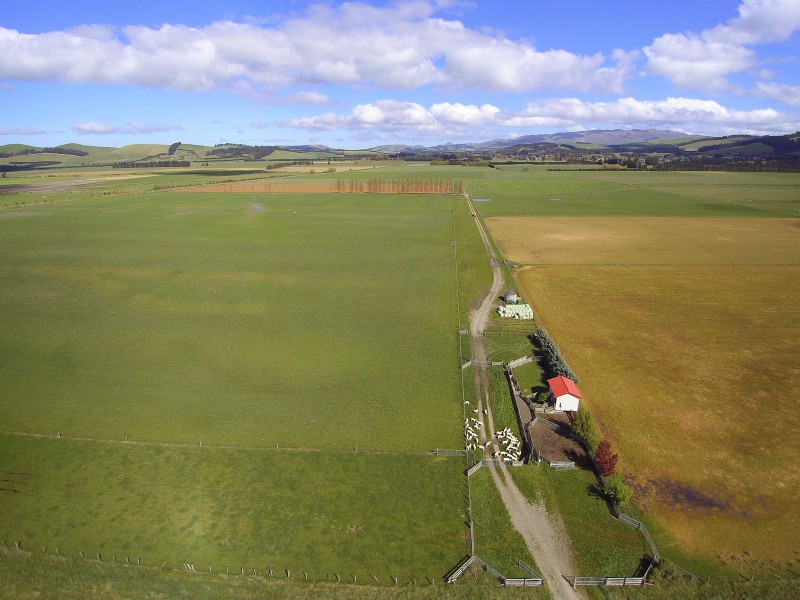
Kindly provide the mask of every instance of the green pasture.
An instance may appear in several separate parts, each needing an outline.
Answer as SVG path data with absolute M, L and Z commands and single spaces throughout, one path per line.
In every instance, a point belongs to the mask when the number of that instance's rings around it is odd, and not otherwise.
M 272 578 L 260 571 L 228 574 L 215 572 L 135 567 L 109 561 L 85 560 L 35 552 L 21 552 L 0 546 L 0 584 L 4 596 L 18 599 L 59 600 L 82 600 L 99 596 L 108 600 L 128 600 L 132 597 L 165 600 L 208 598 L 219 600 L 295 600 L 301 598 L 324 598 L 330 600 L 470 600 L 520 599 L 520 589 L 499 586 L 483 578 L 463 577 L 454 585 L 446 585 L 436 579 L 432 585 L 427 578 L 398 578 L 398 584 L 387 585 L 388 579 L 380 579 L 377 584 L 370 578 L 365 582 L 359 576 L 357 585 L 336 581 L 325 573 L 309 573 L 309 580 L 301 573 L 292 572 L 289 579 L 285 573 L 275 572 Z M 537 596 L 548 597 L 541 592 L 534 592 Z
M 7 178 L 0 179 L 0 208 L 67 200 L 83 200 L 89 198 L 138 194 L 150 194 L 172 188 L 183 188 L 192 186 L 245 181 L 271 181 L 277 178 L 286 178 L 288 174 L 264 171 L 263 164 L 237 162 L 222 165 L 217 161 L 207 166 L 199 164 L 192 168 L 156 168 L 104 169 L 100 171 L 95 167 L 69 169 L 41 170 L 9 173 Z
M 462 578 L 455 586 L 432 585 L 426 580 L 404 581 L 395 586 L 370 584 L 348 585 L 317 579 L 306 581 L 302 579 L 247 574 L 241 575 L 168 570 L 132 568 L 112 562 L 85 561 L 35 553 L 18 552 L 0 547 L 0 584 L 7 596 L 17 598 L 36 598 L 42 600 L 79 600 L 100 595 L 109 600 L 126 600 L 130 598 L 178 599 L 213 598 L 223 600 L 293 600 L 297 598 L 319 597 L 334 600 L 446 600 L 467 599 L 471 600 L 514 599 L 544 592 L 529 589 L 522 593 L 519 589 L 484 584 L 469 577 Z M 642 588 L 607 588 L 595 595 L 612 599 L 683 600 L 773 600 L 777 598 L 796 598 L 800 593 L 800 578 L 746 581 L 741 577 L 722 581 L 715 578 L 702 585 L 666 581 Z
M 295 160 L 316 160 L 332 158 L 336 157 L 338 153 L 325 151 L 295 151 L 278 149 L 274 151 L 266 157 L 266 161 L 275 160 L 284 160 L 288 161 Z
M 509 383 L 502 368 L 500 367 L 491 367 L 489 373 L 490 381 L 491 405 L 495 430 L 500 431 L 508 427 L 521 442 L 525 439 L 520 426 L 520 422 L 517 416 L 516 406 L 512 396 Z
M 683 172 L 631 172 L 548 170 L 542 167 L 526 167 L 514 166 L 476 171 L 469 177 L 469 169 L 462 169 L 468 192 L 475 198 L 484 198 L 492 200 L 475 204 L 482 216 L 633 216 L 800 217 L 800 187 L 794 174 Z
M 126 556 L 147 566 L 194 564 L 198 570 L 247 569 L 310 572 L 316 577 L 329 571 L 367 581 L 373 573 L 388 584 L 389 576 L 441 578 L 464 554 L 469 545 L 465 540 L 466 505 L 463 498 L 463 459 L 422 455 L 189 447 L 36 438 L 0 434 L 0 473 L 3 482 L 0 494 L 0 539 L 21 541 L 23 549 L 41 551 L 43 547 L 68 557 L 97 557 L 124 562 Z
M 557 471 L 542 463 L 537 466 L 510 469 L 514 481 L 527 498 L 534 502 L 544 502 L 549 512 L 558 516 L 562 520 L 571 540 L 577 574 L 583 576 L 616 577 L 635 576 L 642 560 L 650 550 L 639 532 L 614 518 L 606 501 L 600 492 L 594 473 L 588 470 L 576 469 Z
M 506 577 L 521 578 L 530 576 L 516 564 L 520 559 L 534 569 L 538 568 L 527 547 L 523 538 L 513 527 L 510 517 L 488 468 L 481 468 L 470 477 L 470 484 L 474 525 L 475 551 L 478 556 Z M 469 577 L 466 573 L 463 577 Z
M 0 214 L 0 387 L 0 420 L 6 430 L 50 433 L 97 438 L 323 448 L 373 448 L 420 451 L 460 444 L 456 377 L 452 368 L 458 364 L 452 198 L 424 196 L 273 195 L 161 193 L 4 209 Z

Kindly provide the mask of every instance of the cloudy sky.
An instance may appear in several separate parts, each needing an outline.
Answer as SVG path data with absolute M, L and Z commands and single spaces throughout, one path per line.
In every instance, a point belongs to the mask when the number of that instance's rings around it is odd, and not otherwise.
M 235 0 L 220 2 L 169 0 L 128 2 L 27 0 L 0 14 L 0 142 L 47 146 L 72 142 L 108 146 L 147 143 L 325 144 L 349 149 L 389 143 L 423 144 L 508 138 L 526 134 L 601 128 L 662 128 L 702 134 L 785 133 L 800 130 L 800 0 L 672 0 L 666 3 L 574 0 L 437 0 L 326 2 Z

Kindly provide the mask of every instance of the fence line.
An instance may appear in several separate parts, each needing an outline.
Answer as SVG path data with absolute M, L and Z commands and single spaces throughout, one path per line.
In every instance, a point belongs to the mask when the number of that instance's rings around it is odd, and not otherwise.
M 546 458 L 542 459 L 552 468 L 556 470 L 565 470 L 570 469 L 575 467 L 575 461 L 550 461 Z
M 482 461 L 475 464 L 466 471 L 467 478 L 471 476 L 480 469 L 483 465 L 483 461 Z
M 66 560 L 99 563 L 121 567 L 148 570 L 188 571 L 199 574 L 220 574 L 250 576 L 250 575 L 265 578 L 296 579 L 306 581 L 352 582 L 356 584 L 359 577 L 366 577 L 365 573 L 351 573 L 330 571 L 313 573 L 309 571 L 299 570 L 303 575 L 299 576 L 296 570 L 294 574 L 291 569 L 259 568 L 255 567 L 229 566 L 214 567 L 210 564 L 202 565 L 189 561 L 184 561 L 174 566 L 166 562 L 149 564 L 143 564 L 141 558 L 114 554 L 74 552 L 66 553 L 55 547 L 48 553 L 49 545 L 34 551 L 24 549 L 22 541 L 13 541 L 13 547 L 17 553 L 28 556 L 40 555 Z M 417 584 L 417 576 L 409 575 L 402 582 Z M 401 582 L 401 577 L 389 575 L 388 579 L 395 585 Z M 7 549 L 11 548 L 4 539 L 0 539 L 0 547 Z M 379 586 L 381 580 L 373 574 L 368 575 Z M 437 578 L 419 577 L 419 580 L 427 579 L 432 585 Z
M 625 524 L 635 528 L 641 533 L 652 554 L 653 562 L 657 563 L 660 562 L 660 555 L 654 541 L 643 523 L 621 512 L 618 505 L 615 500 L 608 498 L 608 501 L 616 518 Z M 581 436 L 570 430 L 570 436 L 581 444 L 584 448 L 591 461 L 594 470 L 603 487 L 605 487 L 606 479 L 598 465 L 587 441 Z
M 477 557 L 474 554 L 471 556 L 464 557 L 448 575 L 446 575 L 445 581 L 449 584 L 454 583 L 472 563 L 476 561 Z
M 626 586 L 643 586 L 646 580 L 646 577 L 573 577 L 572 583 L 573 587 L 582 586 L 613 586 L 617 587 Z
M 523 365 L 534 361 L 536 357 L 532 356 L 524 356 L 514 360 L 506 364 L 509 369 L 513 369 Z
M 538 421 L 547 427 L 557 432 L 561 432 L 563 428 L 559 425 L 547 419 L 541 418 L 543 419 L 538 419 Z
M 460 449 L 438 449 L 438 448 L 433 451 L 437 456 L 462 456 L 467 455 L 468 451 Z
M 517 560 L 517 564 L 522 570 L 526 572 L 534 578 L 542 580 L 542 576 L 531 567 L 521 560 Z
M 681 573 L 683 575 L 690 581 L 688 582 L 695 583 L 703 581 L 697 576 L 676 564 L 672 563 Z

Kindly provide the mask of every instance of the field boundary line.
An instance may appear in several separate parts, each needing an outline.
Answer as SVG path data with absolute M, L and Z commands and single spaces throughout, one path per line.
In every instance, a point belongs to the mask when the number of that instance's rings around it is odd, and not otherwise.
M 36 550 L 23 549 L 21 541 L 14 541 L 12 546 L 7 545 L 5 540 L 0 540 L 0 557 L 13 551 L 21 555 L 46 557 L 51 560 L 68 561 L 85 564 L 101 564 L 110 568 L 117 568 L 155 571 L 188 572 L 203 575 L 227 575 L 282 581 L 294 580 L 310 583 L 324 583 L 351 585 L 357 583 L 356 577 L 371 578 L 382 587 L 389 587 L 389 583 L 381 584 L 375 574 L 362 571 L 355 574 L 350 571 L 307 571 L 299 569 L 292 574 L 293 567 L 288 568 L 241 566 L 216 566 L 206 563 L 202 565 L 193 562 L 173 560 L 148 564 L 144 564 L 141 558 L 134 555 L 116 554 L 98 553 L 86 553 L 82 551 L 62 553 L 58 547 L 52 547 L 56 552 L 50 551 L 50 546 L 41 547 Z M 403 575 L 401 578 L 389 573 L 388 578 L 396 587 L 401 581 L 403 585 L 431 585 L 436 579 L 421 574 Z M 387 573 L 377 573 L 384 578 Z
M 6 435 L 18 437 L 72 441 L 138 446 L 206 449 L 288 452 L 323 453 L 333 452 L 338 453 L 401 456 L 430 456 L 432 451 L 390 450 L 382 450 L 366 448 L 317 448 L 282 446 L 277 447 L 273 446 L 240 445 L 234 444 L 163 442 L 139 440 L 121 440 L 97 438 L 82 436 L 71 436 L 60 434 L 53 434 L 0 430 L 0 435 Z

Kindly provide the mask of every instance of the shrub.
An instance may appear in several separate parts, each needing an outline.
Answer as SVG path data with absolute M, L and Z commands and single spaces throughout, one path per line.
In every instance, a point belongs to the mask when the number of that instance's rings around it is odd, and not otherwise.
M 615 475 L 616 471 L 616 466 L 619 459 L 619 455 L 611 450 L 611 444 L 608 439 L 603 439 L 599 444 L 595 452 L 595 460 L 603 475 L 607 477 Z
M 547 331 L 543 328 L 538 328 L 534 334 L 534 340 L 542 351 L 545 364 L 544 366 L 549 376 L 556 376 L 560 375 L 568 378 L 578 383 L 579 379 L 563 357 L 560 350 Z
M 625 504 L 630 500 L 633 494 L 632 488 L 623 482 L 618 476 L 614 475 L 605 479 L 604 491 L 607 496 L 618 504 Z
M 600 437 L 597 431 L 590 413 L 587 408 L 581 407 L 576 413 L 572 425 L 573 432 L 582 437 L 587 443 L 593 453 L 597 452 L 600 442 Z

